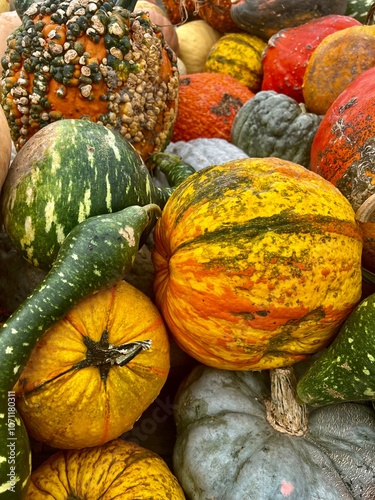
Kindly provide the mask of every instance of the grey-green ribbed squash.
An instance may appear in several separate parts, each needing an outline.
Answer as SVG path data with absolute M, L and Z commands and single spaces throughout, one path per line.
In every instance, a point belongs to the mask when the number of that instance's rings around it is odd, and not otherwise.
M 306 111 L 303 106 L 290 97 L 270 90 L 258 92 L 252 99 L 247 101 L 237 113 L 231 129 L 231 142 L 250 156 L 259 158 L 272 157 L 288 160 L 308 168 L 310 164 L 310 150 L 317 129 L 322 117 Z

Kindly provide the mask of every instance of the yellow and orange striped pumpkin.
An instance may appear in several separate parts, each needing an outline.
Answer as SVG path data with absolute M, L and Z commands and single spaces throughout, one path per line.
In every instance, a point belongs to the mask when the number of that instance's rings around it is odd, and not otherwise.
M 247 158 L 205 168 L 194 174 L 177 188 L 169 199 L 155 228 L 153 256 L 155 271 L 155 294 L 157 303 L 169 328 L 180 347 L 200 362 L 213 367 L 235 370 L 260 370 L 290 365 L 315 353 L 329 343 L 340 325 L 360 299 L 362 238 L 356 223 L 354 211 L 343 195 L 331 184 L 318 175 L 292 162 L 275 158 Z

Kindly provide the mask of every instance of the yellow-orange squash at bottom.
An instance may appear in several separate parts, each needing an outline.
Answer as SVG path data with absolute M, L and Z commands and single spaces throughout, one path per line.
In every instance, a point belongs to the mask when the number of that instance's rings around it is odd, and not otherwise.
M 14 388 L 17 398 L 17 406 L 30 436 L 55 448 L 79 448 L 99 445 L 116 438 L 133 427 L 134 423 L 158 395 L 166 380 L 170 365 L 169 341 L 165 325 L 159 311 L 149 298 L 136 288 L 121 280 L 116 285 L 84 299 L 61 320 L 55 323 L 41 338 Z
M 315 353 L 329 343 L 340 325 L 360 299 L 362 238 L 355 221 L 355 214 L 348 201 L 333 185 L 314 173 L 297 164 L 275 158 L 249 158 L 209 167 L 193 174 L 176 189 L 168 201 L 155 228 L 153 258 L 155 270 L 155 292 L 157 304 L 169 328 L 180 347 L 202 363 L 214 367 L 236 370 L 261 370 L 290 365 Z
M 161 457 L 151 451 L 132 443 L 117 439 L 104 445 L 86 449 L 58 451 L 32 473 L 30 482 L 25 500 L 59 499 L 111 500 L 115 499 L 130 500 L 163 500 L 167 499 L 184 500 L 185 496 L 177 480 Z

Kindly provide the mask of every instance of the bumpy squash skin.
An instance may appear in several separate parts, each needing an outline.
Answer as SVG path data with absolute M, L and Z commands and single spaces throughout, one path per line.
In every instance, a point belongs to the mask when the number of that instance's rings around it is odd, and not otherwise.
M 231 16 L 235 23 L 244 31 L 262 38 L 267 41 L 272 35 L 285 28 L 298 26 L 307 22 L 312 19 L 331 14 L 345 14 L 347 4 L 346 0 L 314 0 L 288 0 L 287 4 L 284 0 L 234 0 L 230 9 Z
M 172 474 L 164 461 L 156 454 L 135 444 L 117 439 L 103 446 L 70 451 L 59 451 L 52 456 L 36 470 L 32 474 L 30 485 L 26 496 L 26 500 L 39 500 L 43 498 L 68 498 L 84 498 L 88 500 L 109 500 L 115 498 L 120 498 L 124 500 L 131 500 L 135 498 L 142 500 L 152 499 L 159 500 L 171 499 L 176 500 L 184 500 L 185 496 L 177 480 Z
M 308 412 L 308 432 L 303 436 L 291 436 L 273 429 L 266 419 L 264 403 L 270 394 L 268 372 L 232 372 L 199 366 L 193 370 L 181 386 L 175 400 L 174 412 L 178 434 L 173 457 L 174 471 L 187 496 L 199 500 L 205 500 L 209 498 L 241 500 L 245 499 L 300 500 L 304 499 L 345 500 L 373 500 L 375 491 L 374 473 L 375 469 L 375 413 L 370 407 L 361 404 L 345 403 L 315 409 Z
M 171 141 L 176 142 L 181 140 L 186 141 L 201 138 L 221 138 L 230 141 L 230 132 L 235 117 L 238 111 L 254 94 L 251 90 L 232 76 L 218 73 L 203 72 L 184 75 L 180 78 L 179 107 Z
M 259 159 L 249 158 L 206 168 L 192 175 L 177 188 L 168 201 L 155 227 L 153 259 L 155 270 L 155 293 L 157 303 L 168 326 L 180 347 L 196 359 L 211 366 L 237 370 L 256 370 L 289 365 L 308 357 L 328 344 L 342 322 L 360 299 L 362 239 L 350 204 L 331 184 L 301 166 L 275 158 Z
M 324 115 L 335 100 L 358 76 L 375 65 L 375 26 L 353 26 L 344 30 L 340 30 L 325 37 L 315 49 L 308 62 L 303 79 L 303 96 L 307 109 L 311 112 Z
M 145 160 L 151 152 L 163 150 L 169 142 L 177 109 L 179 79 L 176 54 L 166 43 L 160 28 L 151 22 L 148 14 L 144 12 L 131 13 L 125 6 L 132 4 L 130 0 L 117 3 L 113 0 L 94 2 L 87 0 L 78 3 L 73 0 L 57 3 L 53 0 L 48 0 L 32 4 L 23 16 L 21 25 L 8 39 L 8 48 L 1 60 L 3 68 L 2 93 L 2 104 L 6 113 L 15 147 L 18 151 L 34 133 L 47 124 L 65 118 L 88 119 L 117 130 L 131 142 Z
M 323 405 L 338 402 L 375 400 L 375 336 L 374 332 L 375 316 L 375 295 L 370 295 L 361 302 L 347 318 L 333 342 L 310 366 L 299 381 L 297 387 L 297 392 L 300 400 L 310 405 Z
M 263 73 L 261 90 L 273 90 L 279 93 L 287 95 L 299 102 L 304 102 L 302 89 L 303 79 L 307 63 L 313 52 L 317 46 L 325 37 L 334 32 L 343 29 L 356 25 L 360 25 L 360 22 L 349 16 L 335 15 L 332 14 L 311 20 L 299 26 L 287 28 L 281 30 L 271 37 L 263 54 L 262 63 Z
M 309 168 L 310 164 L 310 154 L 311 146 L 322 117 L 312 113 L 308 113 L 291 97 L 271 91 L 260 91 L 250 100 L 245 103 L 237 113 L 231 129 L 231 142 L 244 151 L 251 157 L 275 157 L 285 159 Z

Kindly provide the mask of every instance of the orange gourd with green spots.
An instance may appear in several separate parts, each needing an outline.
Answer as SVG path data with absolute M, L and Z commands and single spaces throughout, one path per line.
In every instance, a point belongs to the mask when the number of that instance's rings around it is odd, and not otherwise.
M 301 166 L 288 161 L 275 158 L 248 158 L 206 168 L 192 175 L 177 188 L 169 199 L 155 228 L 154 237 L 155 294 L 157 303 L 169 328 L 180 347 L 202 363 L 215 367 L 236 370 L 261 370 L 290 365 L 315 353 L 329 343 L 340 325 L 360 299 L 362 238 L 356 223 L 354 212 L 348 201 L 332 184 Z

